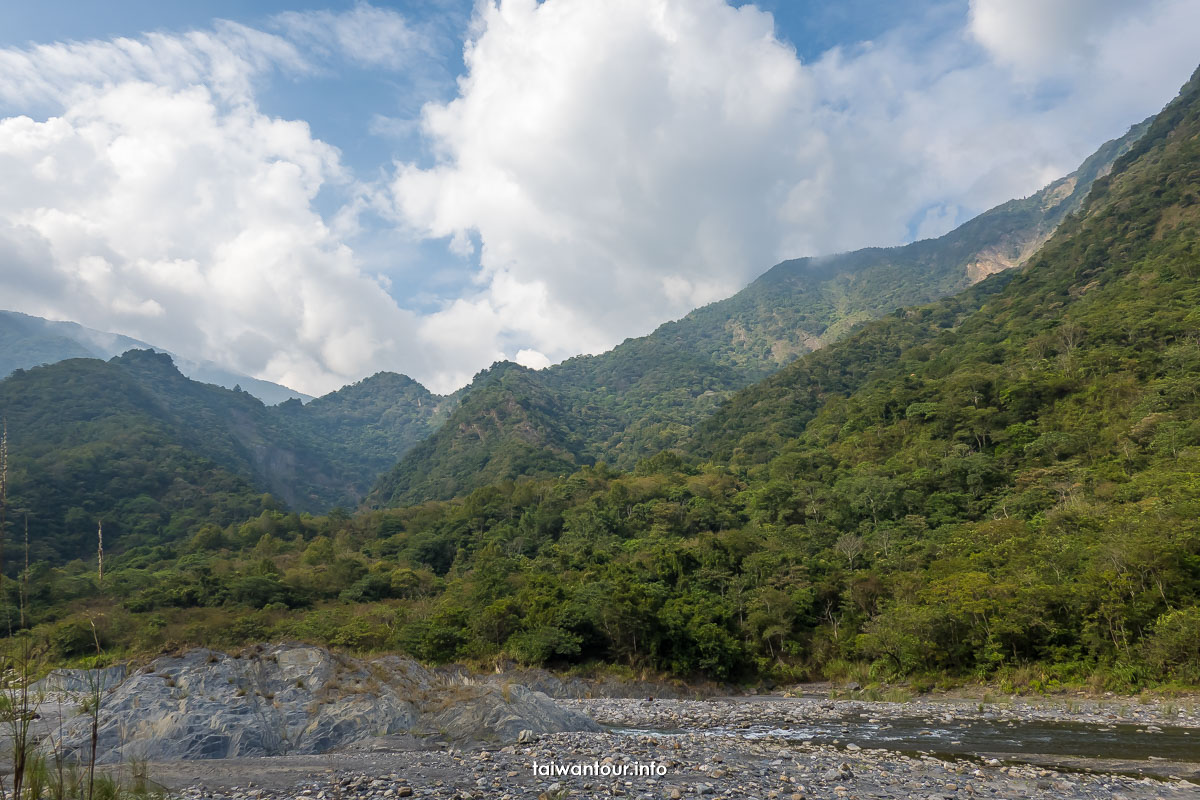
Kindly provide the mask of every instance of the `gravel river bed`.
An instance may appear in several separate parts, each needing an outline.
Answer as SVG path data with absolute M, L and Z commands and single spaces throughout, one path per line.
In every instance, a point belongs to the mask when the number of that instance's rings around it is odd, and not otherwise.
M 1200 715 L 1195 706 L 1122 701 L 1034 702 L 921 701 L 891 703 L 815 698 L 754 697 L 696 701 L 607 699 L 558 701 L 606 726 L 603 731 L 526 736 L 519 744 L 462 746 L 427 738 L 389 737 L 367 740 L 337 752 L 321 755 L 174 762 L 148 765 L 151 778 L 183 798 L 346 800 L 392 800 L 396 798 L 525 798 L 612 797 L 681 799 L 693 797 L 783 799 L 794 798 L 1105 798 L 1200 798 Z

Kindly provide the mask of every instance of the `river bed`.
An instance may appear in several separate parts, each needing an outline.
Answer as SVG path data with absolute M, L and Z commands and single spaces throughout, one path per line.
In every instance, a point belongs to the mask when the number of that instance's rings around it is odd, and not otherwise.
M 1063 703 L 1023 700 L 989 704 L 940 700 L 894 703 L 781 697 L 769 698 L 729 698 L 706 701 L 590 701 L 589 712 L 618 735 L 664 737 L 699 735 L 720 739 L 772 742 L 780 746 L 817 746 L 849 752 L 874 751 L 980 762 L 1027 763 L 1078 771 L 1095 771 L 1166 778 L 1181 777 L 1200 782 L 1200 719 L 1193 705 L 1125 703 Z
M 719 726 L 704 728 L 705 734 L 716 737 L 729 736 L 752 740 L 765 739 L 865 748 L 878 748 L 907 753 L 921 753 L 948 757 L 1001 755 L 1013 757 L 1029 754 L 1088 758 L 1157 761 L 1200 762 L 1200 734 L 1189 728 L 1122 724 L 1118 725 L 1037 720 L 1019 723 L 972 719 L 941 721 L 922 717 L 864 718 L 846 716 L 837 720 L 823 720 L 800 726 L 762 724 L 733 728 Z M 656 729 L 617 728 L 613 732 L 629 735 L 676 735 L 686 732 L 680 729 Z
M 704 701 L 604 699 L 560 701 L 609 726 L 601 732 L 547 734 L 518 744 L 462 746 L 381 738 L 326 755 L 150 765 L 154 776 L 189 800 L 214 797 L 248 800 L 303 798 L 311 800 L 390 800 L 401 797 L 518 800 L 621 797 L 642 800 L 745 798 L 753 800 L 877 799 L 972 800 L 979 798 L 1052 798 L 1056 800 L 1181 800 L 1200 797 L 1200 721 L 1193 707 L 1163 703 L 1083 704 L 1059 705 L 1018 701 L 992 706 L 969 702 L 876 703 L 812 698 L 730 698 Z

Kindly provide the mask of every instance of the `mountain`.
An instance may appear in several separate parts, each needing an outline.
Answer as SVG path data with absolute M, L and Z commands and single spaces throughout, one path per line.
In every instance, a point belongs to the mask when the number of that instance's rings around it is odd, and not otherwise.
M 155 349 L 145 343 L 128 337 L 98 331 L 70 322 L 57 322 L 12 311 L 0 311 L 0 377 L 6 376 L 18 369 L 24 369 L 74 358 L 98 358 L 106 360 L 131 349 Z
M 947 680 L 985 681 L 1004 692 L 1186 690 L 1200 682 L 1200 75 L 1200 70 L 1024 266 L 990 276 L 960 294 L 888 313 L 733 395 L 679 447 L 641 460 L 631 473 L 600 464 L 574 468 L 625 410 L 620 396 L 674 385 L 677 376 L 603 359 L 575 362 L 582 379 L 620 387 L 590 407 L 587 393 L 550 392 L 543 373 L 501 363 L 482 374 L 426 447 L 446 472 L 406 477 L 419 490 L 460 495 L 452 500 L 318 517 L 283 513 L 250 492 L 259 438 L 310 435 L 287 418 L 305 406 L 265 409 L 246 395 L 185 382 L 160 355 L 133 352 L 109 364 L 84 359 L 21 372 L 0 383 L 0 396 L 13 410 L 14 518 L 20 505 L 76 523 L 78 548 L 86 548 L 95 514 L 120 495 L 126 519 L 170 509 L 168 533 L 198 532 L 187 542 L 170 541 L 149 518 L 126 541 L 144 544 L 106 558 L 103 588 L 92 561 L 34 566 L 25 625 L 60 660 L 87 654 L 98 640 L 116 651 L 143 652 L 188 643 L 234 647 L 257 640 L 296 638 L 363 650 L 400 650 L 428 661 L 515 659 L 525 664 L 610 665 L 724 680 L 904 682 L 918 693 Z M 357 423 L 388 413 L 387 396 L 405 395 L 392 441 L 405 442 L 405 426 L 432 424 L 449 409 L 396 376 L 378 376 L 330 401 L 318 430 L 350 440 Z M 638 340 L 644 356 L 667 358 L 669 342 Z M 311 486 L 328 460 L 292 472 Z M 468 492 L 472 470 L 487 471 L 491 483 Z M 83 485 L 93 506 L 70 512 Z M 47 541 L 40 517 L 30 526 L 39 548 Z M 511 471 L 547 474 L 507 481 Z
M 284 438 L 267 423 L 261 402 L 246 394 L 190 381 L 175 370 L 167 355 L 133 349 L 109 362 L 92 359 L 72 359 L 17 372 L 0 382 L 0 412 L 6 419 L 9 458 L 8 493 L 11 507 L 29 509 L 30 526 L 36 533 L 33 556 L 62 561 L 94 551 L 97 522 L 104 521 L 109 546 L 115 549 L 132 542 L 159 542 L 181 537 L 205 523 L 225 524 L 277 505 L 261 496 L 269 487 L 299 501 L 291 485 L 301 483 L 295 465 L 306 457 L 279 441 Z M 303 477 L 326 483 L 310 473 Z
M 1023 265 L 1067 216 L 1079 209 L 1096 179 L 1106 174 L 1116 158 L 1128 151 L 1148 129 L 1150 119 L 1132 127 L 1124 136 L 1101 145 L 1078 169 L 1027 198 L 1009 201 L 985 212 L 940 237 L 891 248 L 871 248 L 830 256 L 782 261 L 733 297 L 695 310 L 681 320 L 663 325 L 654 335 L 710 355 L 718 363 L 733 367 L 752 381 L 759 380 L 800 355 L 840 339 L 859 322 L 880 317 L 900 307 L 915 305 L 956 294 L 990 275 Z
M 107 544 L 115 550 L 135 543 L 171 541 L 192 533 L 205 523 L 226 524 L 267 508 L 318 511 L 357 505 L 379 473 L 432 431 L 455 399 L 436 397 L 408 378 L 385 372 L 304 405 L 297 398 L 270 408 L 248 393 L 194 381 L 181 374 L 167 354 L 133 349 L 107 362 L 91 358 L 73 358 L 27 370 L 19 369 L 0 383 L 0 414 L 7 423 L 10 464 L 9 497 L 14 508 L 29 508 L 43 556 L 59 561 L 88 551 L 98 521 L 104 520 Z
M 1127 691 L 1157 681 L 1200 681 L 1200 284 L 1200 70 L 1024 267 L 992 276 L 956 296 L 890 313 L 738 393 L 696 431 L 681 456 L 667 452 L 642 462 L 632 475 L 590 466 L 563 477 L 492 484 L 455 500 L 363 516 L 361 525 L 378 533 L 361 550 L 443 577 L 446 586 L 405 604 L 398 643 L 435 659 L 500 653 L 538 662 L 605 661 L 709 676 L 852 677 L 881 681 L 916 675 L 915 688 L 948 674 L 1039 690 L 1060 685 Z
M 433 497 L 453 497 L 480 486 L 521 475 L 542 475 L 572 472 L 584 460 L 583 443 L 564 423 L 578 419 L 567 411 L 537 372 L 505 361 L 476 376 L 458 408 L 436 432 L 408 452 L 374 487 L 367 501 L 373 504 L 390 504 Z
M 304 404 L 294 398 L 270 410 L 314 448 L 326 453 L 334 467 L 354 485 L 354 499 L 346 505 L 354 506 L 382 473 L 394 465 L 402 456 L 437 430 L 459 402 L 459 394 L 438 397 L 407 376 L 388 372 L 382 372 Z
M 539 372 L 510 363 L 500 363 L 476 376 L 448 420 L 426 441 L 409 451 L 377 484 L 367 499 L 371 505 L 395 505 L 456 496 L 488 483 L 519 477 L 558 475 L 603 460 L 626 468 L 684 439 L 697 419 L 709 413 L 743 381 L 733 370 L 677 345 L 652 336 L 629 341 L 603 356 L 576 358 Z
M 1199 79 L 1193 77 L 1179 97 L 1114 164 L 1112 173 L 1097 178 L 1082 212 L 1067 219 L 1024 269 L 997 276 L 967 292 L 929 306 L 899 310 L 836 345 L 810 355 L 739 394 L 699 427 L 689 449 L 702 457 L 748 467 L 772 460 L 825 418 L 850 420 L 862 410 L 854 400 L 885 385 L 889 397 L 876 396 L 868 413 L 900 427 L 928 425 L 975 451 L 1016 435 L 1017 427 L 1041 420 L 1037 428 L 1019 429 L 1022 439 L 1038 430 L 1050 440 L 1057 438 L 1049 406 L 1085 386 L 1097 394 L 1094 407 L 1104 407 L 1105 379 L 1142 383 L 1162 365 L 1162 353 L 1179 345 L 1192 346 L 1194 326 L 1200 319 L 1191 303 L 1199 268 L 1193 241 L 1196 197 L 1195 148 L 1184 143 L 1164 148 L 1165 138 L 1186 136 L 1195 115 Z M 856 429 L 864 420 L 852 419 L 846 432 Z M 837 439 L 839 432 L 829 428 L 823 435 Z M 1116 367 L 1139 365 L 1129 374 Z
M 74 358 L 97 358 L 106 360 L 133 349 L 167 351 L 130 337 L 99 331 L 71 322 L 53 321 L 12 311 L 0 311 L 0 379 L 14 371 Z M 182 373 L 195 380 L 230 388 L 239 387 L 269 404 L 275 404 L 294 398 L 304 401 L 312 397 L 283 386 L 226 370 L 209 361 L 193 361 L 171 356 Z
M 279 407 L 253 414 L 262 431 L 238 446 L 265 453 L 277 445 L 295 456 L 283 459 L 299 469 L 268 470 L 252 459 L 230 458 L 229 447 L 212 460 L 253 487 L 303 511 L 356 505 L 368 492 L 371 504 L 387 505 L 454 496 L 490 482 L 524 476 L 555 476 L 601 460 L 623 468 L 687 440 L 695 427 L 733 393 L 768 374 L 798 353 L 837 339 L 859 321 L 884 314 L 896 306 L 952 293 L 988 273 L 1020 262 L 1079 203 L 1095 179 L 1145 130 L 1144 124 L 1101 148 L 1080 169 L 1030 198 L 1001 205 L 943 237 L 898 248 L 868 250 L 826 258 L 783 262 L 731 299 L 710 305 L 602 355 L 574 358 L 538 373 L 505 363 L 479 374 L 468 389 L 440 398 L 404 376 L 383 373 L 315 400 L 278 385 L 225 371 L 212 364 L 175 359 L 176 368 L 194 380 L 242 390 Z M 155 349 L 143 342 L 65 322 L 55 322 L 12 312 L 0 312 L 0 374 L 79 357 L 111 358 L 132 349 Z M 202 396 L 191 386 L 174 379 L 164 398 Z M 220 416 L 221 393 L 207 394 L 203 412 Z M 58 378 L 75 380 L 69 369 Z
M 239 389 L 257 398 L 267 405 L 275 405 L 291 400 L 306 402 L 314 398 L 308 395 L 280 384 L 252 377 L 226 369 L 213 362 L 205 360 L 197 361 L 176 356 L 159 348 L 152 348 L 159 352 L 164 352 L 171 356 L 177 367 L 183 375 L 198 382 L 212 384 L 229 389 Z
M 893 248 L 872 248 L 839 255 L 781 262 L 732 298 L 706 306 L 641 338 L 628 340 L 605 354 L 574 358 L 536 373 L 503 363 L 479 375 L 466 392 L 467 399 L 431 439 L 408 453 L 376 486 L 369 497 L 373 505 L 394 505 L 451 497 L 497 480 L 528 476 L 544 477 L 599 460 L 626 469 L 664 449 L 677 446 L 732 393 L 766 377 L 799 355 L 841 339 L 856 325 L 903 307 L 955 294 L 991 275 L 1023 264 L 1067 216 L 1078 209 L 1092 186 L 1147 131 L 1149 120 L 1101 147 L 1075 171 L 1026 199 L 1010 201 L 982 214 L 942 237 Z

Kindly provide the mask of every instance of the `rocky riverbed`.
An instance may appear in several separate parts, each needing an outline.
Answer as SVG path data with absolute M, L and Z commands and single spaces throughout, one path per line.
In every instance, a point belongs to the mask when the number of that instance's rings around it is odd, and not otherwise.
M 666 798 L 712 797 L 787 800 L 791 798 L 938 798 L 1195 798 L 1200 796 L 1200 725 L 1195 709 L 1180 709 L 1164 704 L 1114 703 L 1084 711 L 1062 705 L 1015 702 L 991 710 L 967 703 L 921 702 L 898 704 L 782 698 L 757 698 L 701 701 L 573 700 L 561 703 L 612 727 L 600 732 L 566 732 L 538 735 L 510 745 L 457 747 L 446 743 L 370 739 L 326 755 L 212 762 L 180 762 L 151 765 L 152 776 L 186 798 L 384 800 L 402 797 L 439 798 L 542 798 L 593 797 Z M 890 720 L 924 717 L 932 726 L 949 715 L 988 717 L 1004 725 L 1038 721 L 1068 724 L 1136 719 L 1138 725 L 1189 731 L 1199 746 L 1191 762 L 1078 758 L 1033 753 L 955 756 L 867 747 L 850 742 L 799 741 L 772 734 L 747 735 L 768 725 L 797 727 L 837 719 Z
M 926 698 L 894 703 L 806 694 L 684 700 L 688 687 L 567 681 L 535 671 L 474 675 L 458 669 L 431 669 L 395 656 L 361 661 L 302 644 L 283 644 L 230 653 L 197 650 L 145 664 L 96 672 L 62 671 L 37 686 L 42 747 L 82 759 L 90 743 L 91 719 L 78 714 L 79 700 L 98 691 L 102 699 L 98 760 L 117 772 L 145 763 L 150 778 L 179 797 L 245 800 L 393 800 L 397 798 L 517 798 L 617 797 L 674 799 L 712 797 L 784 800 L 791 798 L 1200 798 L 1200 707 L 1193 701 L 1139 702 L 1135 699 Z
M 722 698 L 703 701 L 668 699 L 635 702 L 627 699 L 559 700 L 560 705 L 581 709 L 602 724 L 615 726 L 669 728 L 684 725 L 706 728 L 755 725 L 771 722 L 800 724 L 855 715 L 861 718 L 893 718 L 919 716 L 932 721 L 985 720 L 1023 724 L 1038 721 L 1067 722 L 1102 725 L 1115 724 L 1200 728 L 1200 700 L 1138 702 L 1137 698 L 1027 697 L 1014 696 L 990 700 L 971 698 L 936 697 L 916 699 L 906 702 L 887 702 L 858 699 L 835 699 L 811 695 L 794 697 L 775 696 Z

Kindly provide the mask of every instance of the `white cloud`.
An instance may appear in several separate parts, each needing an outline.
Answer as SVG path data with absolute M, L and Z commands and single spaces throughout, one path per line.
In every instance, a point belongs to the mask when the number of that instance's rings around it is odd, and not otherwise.
M 92 87 L 111 85 L 126 81 L 143 81 L 166 87 L 181 88 L 202 83 L 224 100 L 246 102 L 252 99 L 254 78 L 277 66 L 293 72 L 310 72 L 313 68 L 292 43 L 283 38 L 228 21 L 217 21 L 211 31 L 195 31 L 179 35 L 151 33 L 137 39 L 42 44 L 26 49 L 0 49 L 0 102 L 15 106 L 57 102 Z
M 466 59 L 470 70 L 455 102 L 426 107 L 425 127 L 445 162 L 431 170 L 403 167 L 394 186 L 402 218 L 430 236 L 461 237 L 469 229 L 480 236 L 487 302 L 504 329 L 523 334 L 528 345 L 557 359 L 578 351 L 603 349 L 628 333 L 643 332 L 666 317 L 733 292 L 748 274 L 769 265 L 761 250 L 746 243 L 770 232 L 787 185 L 777 180 L 774 160 L 793 161 L 792 107 L 809 92 L 792 51 L 774 39 L 771 18 L 751 7 L 735 10 L 715 0 L 689 3 L 559 2 L 485 5 Z M 538 287 L 549 314 L 530 314 L 528 305 L 506 301 L 516 286 Z
M 1195 47 L 1186 41 L 1200 26 L 1196 0 L 1164 0 L 1141 8 L 1112 0 L 1051 2 L 975 0 L 962 28 L 938 32 L 908 28 L 802 65 L 789 45 L 775 38 L 772 18 L 749 5 L 735 10 L 720 0 L 494 0 L 480 5 L 456 99 L 426 105 L 422 127 L 439 160 L 429 168 L 401 164 L 393 188 L 398 219 L 423 236 L 447 238 L 459 252 L 465 242 L 480 242 L 480 289 L 447 309 L 441 323 L 470 316 L 475 336 L 498 347 L 507 336 L 556 360 L 580 351 L 596 352 L 705 302 L 727 295 L 781 258 L 900 243 L 914 235 L 938 235 L 993 204 L 1032 192 L 1074 167 L 1090 150 L 1164 104 L 1190 72 Z M 535 305 L 507 301 L 520 287 L 537 287 Z M 1047 77 L 1057 79 L 1050 95 L 1031 83 Z M 1070 62 L 1072 71 L 1057 68 L 1057 56 Z
M 255 78 L 276 67 L 307 73 L 313 66 L 289 40 L 231 23 L 218 23 L 213 31 L 0 51 L 0 102 L 58 107 L 57 113 L 40 121 L 24 115 L 0 119 L 0 220 L 0 252 L 9 256 L 0 272 L 0 291 L 5 306 L 136 336 L 192 358 L 206 359 L 312 393 L 325 392 L 383 367 L 424 374 L 430 348 L 417 344 L 417 317 L 398 307 L 377 279 L 363 274 L 342 236 L 355 225 L 352 216 L 335 215 L 331 226 L 313 207 L 317 195 L 326 186 L 355 190 L 336 149 L 312 137 L 307 123 L 268 118 L 255 107 Z M 352 13 L 351 32 L 367 12 L 361 7 Z
M 416 318 L 400 309 L 376 282 L 360 273 L 351 255 L 310 206 L 322 184 L 343 180 L 336 150 L 311 138 L 306 124 L 270 119 L 247 107 L 221 112 L 207 88 L 171 89 L 129 81 L 74 100 L 63 115 L 40 123 L 20 116 L 0 122 L 0 161 L 6 178 L 0 214 L 12 226 L 0 235 L 33 243 L 50 256 L 40 267 L 54 278 L 31 290 L 21 273 L 0 276 L 0 294 L 22 298 L 24 309 L 101 328 L 113 328 L 184 354 L 199 354 L 235 368 L 311 391 L 327 391 L 371 371 L 381 363 L 420 368 L 422 360 L 413 356 Z
M 552 363 L 547 356 L 538 351 L 530 349 L 523 349 L 518 351 L 513 360 L 520 365 L 528 367 L 532 369 L 542 369 L 548 367 Z

